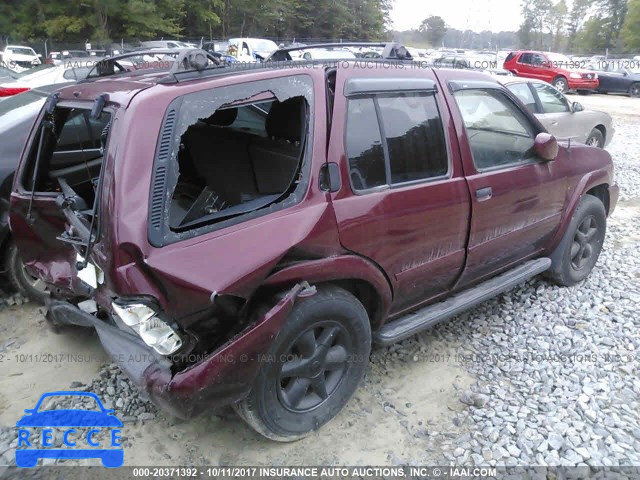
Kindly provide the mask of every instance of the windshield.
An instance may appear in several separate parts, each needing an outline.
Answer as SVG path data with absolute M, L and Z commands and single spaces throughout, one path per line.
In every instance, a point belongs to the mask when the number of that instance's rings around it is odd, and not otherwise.
M 265 52 L 269 52 L 279 49 L 276 43 L 270 40 L 254 39 L 249 42 L 251 45 L 254 51 Z
M 35 52 L 31 48 L 25 47 L 8 47 L 7 50 L 10 53 L 22 55 L 25 55 L 36 56 Z

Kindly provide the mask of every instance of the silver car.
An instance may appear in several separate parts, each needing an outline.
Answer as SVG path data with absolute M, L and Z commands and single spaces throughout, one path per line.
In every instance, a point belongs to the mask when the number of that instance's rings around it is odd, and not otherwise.
M 608 145 L 614 135 L 614 131 L 611 115 L 600 111 L 587 110 L 578 102 L 571 102 L 561 93 L 552 86 L 544 81 L 517 77 L 498 77 L 497 79 L 521 100 L 535 115 L 550 133 L 559 140 L 564 141 L 570 140 L 602 148 Z

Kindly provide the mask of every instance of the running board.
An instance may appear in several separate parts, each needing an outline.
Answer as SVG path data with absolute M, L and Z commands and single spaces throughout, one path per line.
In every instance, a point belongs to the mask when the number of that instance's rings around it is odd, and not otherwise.
M 375 334 L 374 339 L 375 343 L 381 346 L 386 346 L 405 339 L 440 322 L 458 314 L 522 283 L 531 278 L 549 269 L 552 263 L 550 258 L 539 258 L 525 263 L 513 269 L 484 282 L 474 287 L 456 294 L 444 301 L 431 305 L 385 325 Z

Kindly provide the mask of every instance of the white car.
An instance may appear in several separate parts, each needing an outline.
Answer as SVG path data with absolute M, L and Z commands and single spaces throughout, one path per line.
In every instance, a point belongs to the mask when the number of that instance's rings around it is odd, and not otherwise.
M 68 64 L 56 65 L 46 64 L 35 68 L 27 74 L 18 75 L 17 78 L 5 81 L 0 84 L 0 97 L 6 97 L 21 93 L 28 90 L 47 85 L 59 84 L 74 81 L 82 80 L 86 78 L 92 66 L 88 64 L 79 67 L 73 66 L 68 66 Z
M 316 49 L 304 51 L 303 50 L 302 54 L 297 60 L 351 60 L 357 58 L 355 54 L 351 51 L 344 48 L 340 48 L 336 49 Z
M 16 46 L 8 45 L 0 55 L 0 59 L 3 66 L 17 72 L 20 72 L 41 64 L 40 56 L 31 47 L 23 46 Z
M 615 132 L 611 115 L 605 112 L 584 109 L 580 103 L 571 101 L 547 82 L 540 80 L 517 77 L 500 77 L 496 79 L 504 85 L 524 103 L 527 108 L 532 112 L 551 134 L 561 141 L 574 141 L 596 147 L 603 148 L 609 144 Z
M 231 38 L 229 41 L 229 47 L 234 46 L 237 52 L 236 57 L 240 62 L 255 62 L 259 60 L 266 59 L 270 54 L 278 49 L 278 45 L 274 42 L 270 40 L 257 38 Z

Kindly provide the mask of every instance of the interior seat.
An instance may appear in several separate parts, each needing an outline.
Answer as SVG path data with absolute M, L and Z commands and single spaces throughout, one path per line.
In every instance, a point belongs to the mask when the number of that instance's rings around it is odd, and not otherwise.
M 190 157 L 184 164 L 191 163 L 191 167 L 186 165 L 184 171 L 181 164 L 181 172 L 192 170 L 213 190 L 219 194 L 228 205 L 236 205 L 249 198 L 255 197 L 258 193 L 248 150 L 249 136 L 243 133 L 235 132 L 228 128 L 236 120 L 238 113 L 237 107 L 217 111 L 212 115 L 193 126 L 186 132 L 183 141 L 188 152 Z
M 274 102 L 267 117 L 265 127 L 268 138 L 254 138 L 249 145 L 249 155 L 255 176 L 258 193 L 265 195 L 283 193 L 287 190 L 293 181 L 298 168 L 303 130 L 305 124 L 306 106 L 304 97 L 294 97 L 282 102 Z

